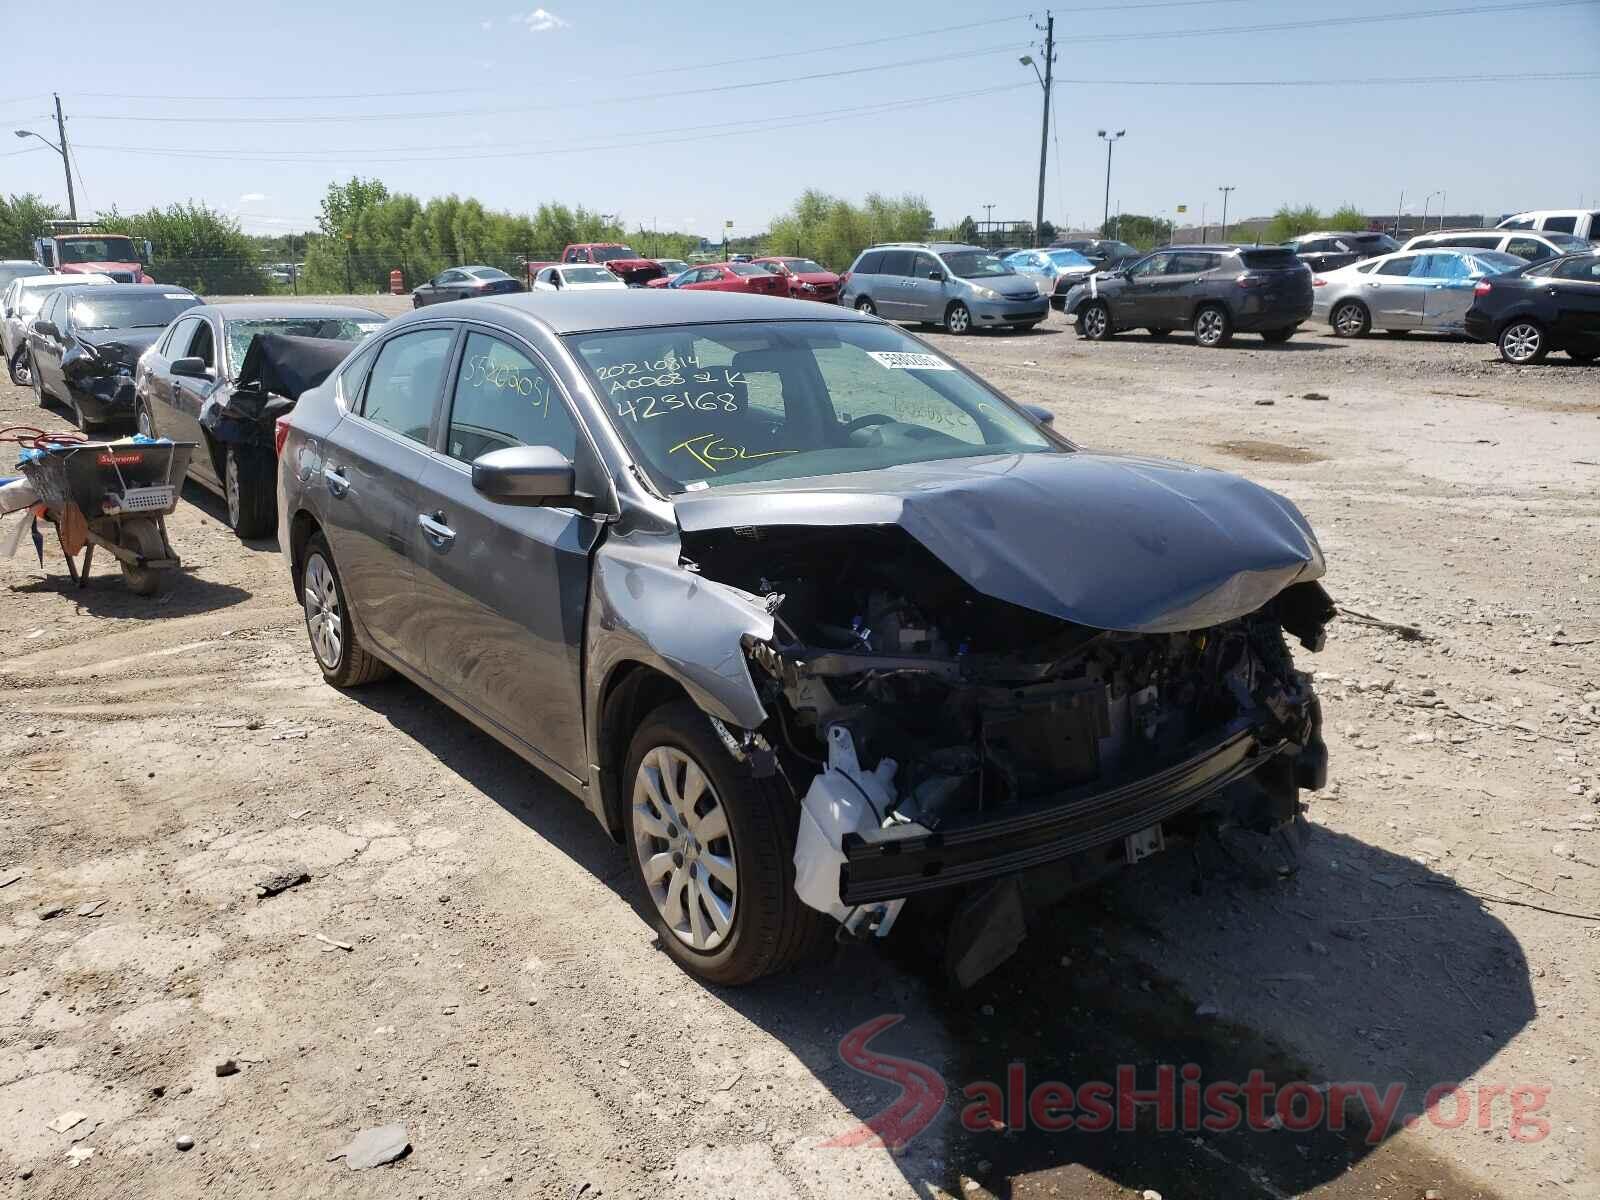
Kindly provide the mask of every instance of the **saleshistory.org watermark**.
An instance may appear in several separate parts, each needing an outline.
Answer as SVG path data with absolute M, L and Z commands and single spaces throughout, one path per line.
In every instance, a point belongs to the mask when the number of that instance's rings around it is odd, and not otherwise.
M 1206 1080 L 1198 1064 L 1116 1067 L 1113 1079 L 1071 1083 L 1057 1080 L 1029 1081 L 1025 1063 L 1009 1063 L 1004 1080 L 979 1080 L 961 1087 L 960 1124 L 971 1133 L 1014 1131 L 1032 1128 L 1047 1132 L 1135 1132 L 1141 1110 L 1153 1111 L 1156 1132 L 1190 1132 L 1346 1130 L 1353 1112 L 1366 1129 L 1364 1139 L 1370 1146 L 1380 1143 L 1398 1123 L 1407 1128 L 1424 1121 L 1442 1129 L 1503 1127 L 1516 1142 L 1535 1143 L 1549 1135 L 1549 1122 L 1540 1114 L 1551 1090 L 1546 1086 L 1438 1083 L 1424 1091 L 1422 1111 L 1400 1116 L 1409 1089 L 1406 1083 L 1292 1081 L 1279 1086 L 1257 1068 L 1242 1080 Z M 840 1042 L 840 1059 L 862 1074 L 897 1085 L 901 1093 L 882 1111 L 824 1145 L 837 1148 L 882 1144 L 898 1150 L 932 1124 L 950 1096 L 945 1079 L 925 1063 L 872 1050 L 870 1040 L 902 1021 L 902 1014 L 884 1014 L 851 1029 Z

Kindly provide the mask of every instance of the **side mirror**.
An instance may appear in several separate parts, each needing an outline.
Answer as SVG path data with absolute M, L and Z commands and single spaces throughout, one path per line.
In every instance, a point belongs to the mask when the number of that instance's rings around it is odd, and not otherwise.
M 43 336 L 55 338 L 60 336 L 60 330 L 54 322 L 47 320 L 39 320 L 34 323 L 34 328 L 36 332 Z
M 937 269 L 928 271 L 928 278 L 935 281 L 941 282 L 945 281 L 946 277 L 945 273 Z
M 149 263 L 153 258 L 153 251 L 151 242 L 147 240 L 142 241 L 143 257 L 143 263 Z
M 1050 409 L 1038 405 L 1023 403 L 1018 406 L 1040 425 L 1053 426 L 1055 415 Z
M 487 452 L 471 463 L 473 488 L 487 498 L 504 503 L 535 506 L 573 504 L 576 500 L 576 471 L 573 463 L 559 451 L 550 446 L 514 446 Z
M 191 356 L 178 359 L 172 362 L 170 369 L 171 375 L 188 378 L 209 378 L 209 372 L 202 358 L 197 356 Z

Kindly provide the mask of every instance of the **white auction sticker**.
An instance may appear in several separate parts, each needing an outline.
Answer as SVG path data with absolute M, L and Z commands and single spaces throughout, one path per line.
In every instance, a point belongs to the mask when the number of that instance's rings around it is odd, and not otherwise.
M 195 299 L 194 295 L 187 293 L 164 293 L 163 298 L 175 300 L 186 300 Z
M 923 353 L 895 352 L 868 352 L 869 356 L 885 368 L 915 370 L 936 370 L 951 371 L 955 369 L 951 364 L 934 355 Z

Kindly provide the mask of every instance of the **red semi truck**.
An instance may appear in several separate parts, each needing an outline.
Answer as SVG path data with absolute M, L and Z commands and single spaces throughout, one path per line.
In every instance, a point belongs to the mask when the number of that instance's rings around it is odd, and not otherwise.
M 137 242 L 127 235 L 101 231 L 91 222 L 53 221 L 46 224 L 50 235 L 34 240 L 35 258 L 52 273 L 71 274 L 104 274 L 118 282 L 151 284 L 157 282 L 145 272 L 144 265 L 151 259 L 151 247 L 148 241 Z

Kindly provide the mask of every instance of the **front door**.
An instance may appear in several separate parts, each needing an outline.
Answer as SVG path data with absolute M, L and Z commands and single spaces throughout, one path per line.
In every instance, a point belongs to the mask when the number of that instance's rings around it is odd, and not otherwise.
M 1466 314 L 1474 299 L 1476 281 L 1470 261 L 1460 254 L 1435 252 L 1421 256 L 1425 265 L 1419 268 L 1424 273 L 1419 277 L 1427 283 L 1423 295 L 1423 326 L 1429 330 L 1457 331 L 1463 326 Z
M 1421 325 L 1424 306 L 1424 293 L 1429 281 L 1420 275 L 1413 276 L 1413 272 L 1425 269 L 1426 251 L 1390 257 L 1367 275 L 1362 291 L 1371 315 L 1373 327 L 1385 329 L 1411 329 Z
M 1587 255 L 1568 259 L 1561 263 L 1539 286 L 1552 294 L 1555 304 L 1554 327 L 1558 337 L 1581 354 L 1600 350 L 1600 256 Z
M 158 424 L 164 435 L 179 440 L 195 442 L 199 448 L 191 458 L 190 474 L 215 487 L 220 487 L 219 466 L 204 449 L 208 444 L 199 420 L 201 409 L 219 385 L 217 337 L 211 320 L 195 319 L 192 331 L 180 329 L 172 344 L 172 358 L 199 357 L 211 374 L 204 378 L 171 376 L 167 419 Z
M 413 588 L 412 538 L 417 512 L 417 482 L 427 461 L 434 418 L 456 336 L 456 326 L 442 324 L 407 330 L 378 344 L 370 366 L 352 364 L 343 377 L 364 369 L 367 377 L 351 401 L 351 410 L 327 438 L 319 484 L 325 492 L 325 528 L 350 606 L 364 631 L 378 647 L 410 666 L 421 668 L 428 629 L 418 619 Z
M 1157 252 L 1134 264 L 1124 285 L 1113 304 L 1114 320 L 1118 327 L 1152 326 L 1169 328 L 1179 323 L 1173 316 L 1172 290 L 1174 283 L 1172 272 L 1180 256 L 1169 252 Z
M 63 356 L 62 333 L 66 326 L 67 305 L 63 302 L 64 290 L 58 289 L 51 292 L 42 306 L 29 339 L 31 368 L 41 389 L 65 402 L 67 398 L 61 366 Z M 35 327 L 42 322 L 51 322 L 57 326 L 58 332 L 53 336 L 42 333 Z
M 533 351 L 510 338 L 470 327 L 446 397 L 444 436 L 423 471 L 411 520 L 417 613 L 428 633 L 426 667 L 431 679 L 573 776 L 585 777 L 580 658 L 591 554 L 602 528 L 601 522 L 568 508 L 513 505 L 484 498 L 471 485 L 471 461 L 489 451 L 516 445 L 547 445 L 574 459 L 580 438 L 577 424 L 551 373 Z

